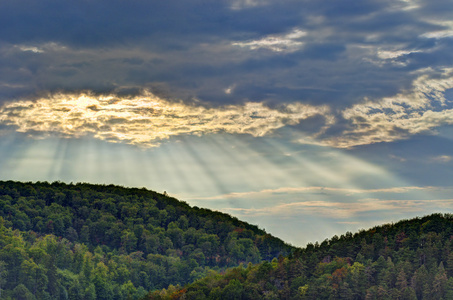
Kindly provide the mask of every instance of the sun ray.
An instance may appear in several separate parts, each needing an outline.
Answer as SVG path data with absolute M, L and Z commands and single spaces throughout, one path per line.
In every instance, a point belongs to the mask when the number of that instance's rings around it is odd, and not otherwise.
M 221 171 L 218 165 L 215 165 L 215 161 L 209 161 L 209 155 L 202 155 L 197 149 L 196 145 L 191 142 L 189 138 L 183 137 L 182 139 L 184 142 L 185 148 L 192 157 L 205 172 L 209 177 L 211 182 L 217 190 L 221 193 L 229 193 L 230 191 L 226 186 L 224 182 L 218 177 L 221 176 Z M 207 151 L 204 148 L 203 151 Z
M 251 185 L 254 181 L 253 179 L 253 174 L 250 169 L 250 168 L 246 162 L 246 158 L 242 155 L 238 155 L 235 150 L 235 145 L 233 145 L 226 140 L 225 134 L 220 134 L 216 135 L 210 135 L 205 137 L 205 141 L 213 150 L 216 154 L 220 156 L 227 161 L 232 167 L 235 171 L 235 176 L 240 177 L 240 181 L 247 182 L 247 185 Z
M 12 161 L 16 161 L 15 158 L 18 154 L 17 150 L 18 151 L 24 151 L 24 147 L 19 146 L 24 144 L 24 141 L 17 138 L 17 134 L 9 134 L 3 136 L 0 140 L 0 150 L 2 154 L 0 161 L 0 174 L 6 171 L 10 172 L 14 169 Z
M 66 139 L 57 139 L 56 144 L 55 151 L 53 155 L 53 159 L 49 168 L 48 175 L 47 174 L 48 178 L 52 181 L 55 181 L 60 179 L 64 168 L 65 168 L 66 162 L 66 158 L 67 160 L 66 154 L 68 147 L 68 142 L 70 142 Z
M 256 145 L 252 146 L 247 142 L 243 141 L 241 137 L 226 136 L 227 143 L 234 145 L 236 153 L 240 153 L 245 157 L 247 161 L 245 165 L 250 166 L 250 171 L 253 175 L 254 180 L 258 182 L 257 187 L 270 186 L 278 186 L 283 184 L 287 184 L 289 178 L 286 177 L 281 167 L 275 167 L 271 162 L 268 157 L 264 156 L 262 152 L 258 149 L 262 144 L 260 138 L 260 142 Z
M 189 194 L 196 193 L 200 186 L 195 186 L 194 182 L 191 179 L 191 174 L 196 168 L 192 158 L 188 154 L 185 148 L 185 144 L 182 142 L 177 142 L 172 145 L 167 147 L 163 146 L 165 150 L 161 152 L 167 156 L 168 162 L 168 166 L 170 166 L 172 182 L 174 182 L 173 190 L 178 191 L 184 191 Z

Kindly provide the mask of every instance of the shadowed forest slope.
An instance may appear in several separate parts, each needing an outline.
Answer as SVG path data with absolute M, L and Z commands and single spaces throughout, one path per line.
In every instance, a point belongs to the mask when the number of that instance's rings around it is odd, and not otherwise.
M 319 244 L 309 244 L 306 248 L 297 250 L 291 255 L 253 265 L 249 264 L 230 269 L 223 273 L 212 272 L 206 277 L 183 287 L 171 286 L 167 289 L 150 293 L 146 299 L 453 299 L 453 215 L 434 214 L 429 216 L 376 227 L 353 234 L 349 232 L 344 235 L 336 236 Z

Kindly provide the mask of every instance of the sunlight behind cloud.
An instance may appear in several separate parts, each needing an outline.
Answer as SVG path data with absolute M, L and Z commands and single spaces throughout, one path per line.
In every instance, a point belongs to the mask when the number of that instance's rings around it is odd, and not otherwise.
M 230 105 L 217 108 L 209 108 L 199 105 L 189 105 L 182 102 L 171 102 L 146 91 L 143 95 L 128 98 L 114 95 L 105 95 L 97 96 L 85 93 L 77 94 L 57 94 L 34 101 L 19 101 L 5 104 L 0 110 L 0 124 L 10 126 L 18 132 L 23 132 L 36 137 L 55 133 L 65 137 L 80 137 L 90 134 L 99 139 L 114 142 L 122 142 L 147 147 L 158 146 L 162 140 L 175 136 L 187 134 L 198 135 L 221 132 L 237 134 L 249 134 L 256 137 L 268 135 L 276 129 L 289 125 L 294 125 L 312 116 L 330 114 L 327 106 L 315 106 L 298 103 L 283 105 L 280 110 L 268 108 L 262 103 L 246 103 L 242 105 Z
M 326 146 L 337 148 L 348 148 L 382 142 L 390 142 L 408 138 L 419 133 L 432 133 L 435 128 L 453 124 L 453 101 L 446 96 L 446 92 L 453 89 L 453 69 L 444 69 L 440 77 L 434 77 L 425 73 L 414 80 L 412 90 L 403 91 L 393 96 L 379 99 L 370 99 L 335 112 L 327 105 L 318 106 L 296 102 L 271 108 L 260 102 L 249 102 L 242 104 L 207 107 L 201 103 L 187 104 L 182 101 L 170 101 L 147 92 L 137 96 L 124 97 L 112 94 L 108 95 L 97 95 L 89 93 L 59 93 L 33 100 L 27 100 L 5 103 L 0 109 L 0 123 L 3 127 L 2 131 L 15 130 L 36 138 L 52 135 L 78 138 L 87 135 L 111 142 L 119 142 L 145 147 L 159 146 L 162 141 L 173 137 L 185 135 L 204 135 L 224 132 L 232 134 L 246 134 L 256 137 L 268 136 L 284 126 L 290 128 L 316 116 L 321 116 L 324 123 L 318 126 L 315 132 L 304 133 L 303 128 L 294 136 L 294 141 L 299 143 Z M 341 134 L 329 135 L 329 129 L 341 129 Z M 233 84 L 224 92 L 231 93 L 234 88 Z M 347 122 L 341 124 L 335 114 Z M 304 164 L 310 167 L 311 163 L 307 160 Z M 316 172 L 326 173 L 322 169 Z

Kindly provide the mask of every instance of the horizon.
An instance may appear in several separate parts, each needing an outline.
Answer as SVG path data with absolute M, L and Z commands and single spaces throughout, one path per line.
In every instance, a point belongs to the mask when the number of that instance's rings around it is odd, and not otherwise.
M 453 213 L 453 59 L 453 3 L 444 0 L 352 1 L 240 0 L 163 2 L 159 1 L 83 1 L 75 3 L 53 1 L 8 0 L 0 3 L 0 138 L 0 180 L 83 182 L 145 188 L 170 195 L 191 205 L 224 212 L 259 227 L 289 243 L 300 246 L 344 233 L 435 212 Z
M 311 241 L 304 245 L 294 245 L 289 242 L 274 235 L 273 236 L 281 240 L 288 245 L 296 248 L 305 249 L 309 245 L 318 245 L 327 240 L 330 240 L 335 237 L 341 237 L 350 233 L 354 235 L 373 230 L 373 229 L 382 227 L 391 226 L 404 222 L 428 218 L 439 215 L 444 218 L 449 215 L 453 217 L 453 213 L 432 212 L 432 213 L 422 215 L 418 215 L 408 218 L 403 218 L 385 223 L 378 224 L 365 228 L 359 228 L 354 231 L 345 231 L 340 234 L 335 234 L 329 237 L 323 238 L 325 239 Z M 144 189 L 149 192 L 157 193 L 165 197 L 172 198 L 187 205 L 192 208 L 204 209 L 225 214 L 233 218 L 237 217 L 225 212 L 213 209 L 191 205 L 182 199 L 178 199 L 168 194 L 165 190 L 161 193 L 144 187 L 130 187 L 112 184 L 95 184 L 87 182 L 70 182 L 70 183 L 59 181 L 47 182 L 49 181 L 36 181 L 34 182 L 30 181 L 26 182 L 22 181 L 11 181 L 16 183 L 33 184 L 47 184 L 51 186 L 60 184 L 70 186 L 86 185 L 91 186 L 103 186 L 110 187 L 110 186 L 133 190 L 133 189 L 140 190 Z M 266 229 L 261 227 L 257 224 L 250 223 L 240 219 L 237 220 L 244 222 L 257 227 L 258 229 L 270 234 Z M 0 180 L 0 182 L 4 182 L 6 183 L 11 180 Z

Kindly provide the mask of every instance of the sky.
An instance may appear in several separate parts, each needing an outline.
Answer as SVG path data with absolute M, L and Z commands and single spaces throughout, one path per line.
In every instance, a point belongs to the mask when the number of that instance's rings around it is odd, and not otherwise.
M 437 212 L 453 212 L 453 5 L 450 0 L 223 0 L 131 1 L 117 0 L 2 0 L 0 6 L 0 180 L 84 182 L 146 188 L 168 194 L 192 205 L 225 212 L 256 225 L 289 243 L 298 246 L 377 225 Z

